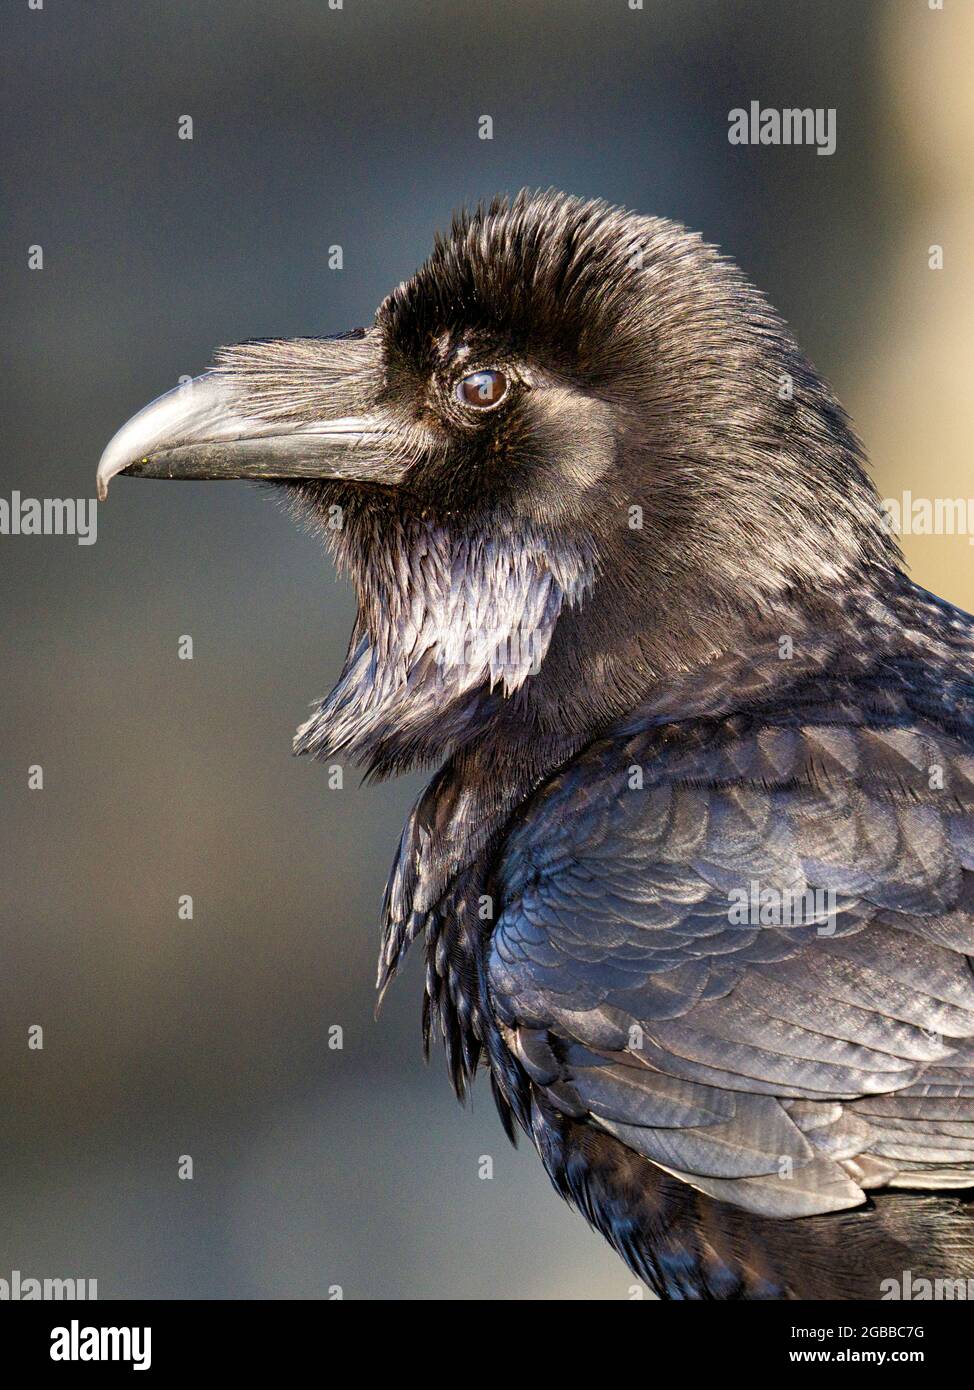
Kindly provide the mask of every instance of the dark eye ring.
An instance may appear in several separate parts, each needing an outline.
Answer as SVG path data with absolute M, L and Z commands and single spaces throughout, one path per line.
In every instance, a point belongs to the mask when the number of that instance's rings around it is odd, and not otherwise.
M 481 409 L 492 407 L 500 402 L 508 391 L 508 378 L 504 373 L 496 369 L 486 369 L 471 374 L 458 381 L 455 390 L 456 399 L 463 405 Z

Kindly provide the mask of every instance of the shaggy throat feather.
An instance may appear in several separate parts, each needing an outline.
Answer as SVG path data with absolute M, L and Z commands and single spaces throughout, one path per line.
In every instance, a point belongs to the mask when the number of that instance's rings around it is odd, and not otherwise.
M 359 536 L 344 534 L 335 539 L 336 563 L 350 572 L 358 594 L 359 611 L 346 663 L 335 687 L 296 734 L 294 751 L 318 757 L 344 754 L 374 766 L 390 758 L 400 766 L 434 756 L 463 736 L 481 704 L 495 694 L 510 698 L 541 667 L 562 609 L 579 604 L 595 582 L 591 555 L 535 536 L 455 535 L 433 522 L 402 522 L 380 547 L 363 547 Z

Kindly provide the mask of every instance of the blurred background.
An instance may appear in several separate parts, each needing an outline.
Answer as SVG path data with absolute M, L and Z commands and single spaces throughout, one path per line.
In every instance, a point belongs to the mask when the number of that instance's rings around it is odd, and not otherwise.
M 421 1062 L 419 955 L 372 1022 L 380 892 L 420 777 L 362 790 L 353 771 L 332 791 L 325 767 L 290 757 L 291 733 L 338 672 L 353 608 L 321 549 L 254 487 L 121 482 L 99 514 L 96 545 L 62 537 L 1 537 L 3 660 L 0 1036 L 0 1274 L 97 1278 L 100 1297 L 322 1297 L 339 1285 L 347 1298 L 628 1298 L 634 1280 L 611 1252 L 553 1193 L 533 1152 L 507 1146 L 483 1080 L 465 1113 L 453 1101 L 441 1057 Z M 855 417 L 883 495 L 968 496 L 974 272 L 974 5 L 923 0 L 643 0 L 504 0 L 462 5 L 452 0 L 221 0 L 108 0 L 31 9 L 21 0 L 5 16 L 1 496 L 92 497 L 97 456 L 118 425 L 152 397 L 207 366 L 213 346 L 253 336 L 324 334 L 367 323 L 385 292 L 414 269 L 456 204 L 525 185 L 555 186 L 683 220 L 723 246 L 765 290 Z M 837 151 L 728 145 L 728 111 L 750 103 L 837 109 Z M 964 535 L 905 541 L 916 579 L 974 608 L 974 552 Z M 28 766 L 43 765 L 44 790 L 28 790 Z M 944 269 L 928 269 L 929 246 L 944 246 Z M 27 269 L 30 245 L 43 246 L 43 270 Z M 193 636 L 193 660 L 176 658 L 180 636 Z M 342 245 L 344 269 L 328 269 L 328 247 Z M 193 1181 L 178 1179 L 180 1155 L 193 1156 Z M 180 895 L 193 896 L 193 920 L 177 916 Z M 43 1051 L 26 1046 L 34 1024 L 44 1027 Z M 493 141 L 477 138 L 483 114 L 493 117 Z M 193 140 L 176 136 L 183 115 L 193 117 Z

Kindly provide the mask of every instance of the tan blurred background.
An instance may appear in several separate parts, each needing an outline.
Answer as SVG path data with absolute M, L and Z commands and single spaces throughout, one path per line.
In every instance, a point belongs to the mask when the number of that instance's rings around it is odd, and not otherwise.
M 122 484 L 99 514 L 98 543 L 81 548 L 69 537 L 1 537 L 3 659 L 2 971 L 0 975 L 0 1274 L 97 1277 L 101 1297 L 323 1297 L 334 1284 L 358 1298 L 628 1298 L 633 1279 L 552 1192 L 533 1153 L 507 1146 L 483 1083 L 466 1114 L 454 1105 L 439 1056 L 427 1070 L 420 1059 L 418 958 L 372 1022 L 377 909 L 400 826 L 422 779 L 330 791 L 325 768 L 289 757 L 290 734 L 337 673 L 353 610 L 318 546 L 258 491 L 244 486 Z M 523 185 L 551 185 L 681 219 L 720 243 L 769 294 L 854 415 L 884 494 L 967 497 L 971 484 L 974 197 L 974 5 L 954 0 L 933 11 L 925 1 L 644 0 L 496 0 L 489 5 L 413 0 L 294 0 L 164 4 L 103 0 L 97 5 L 10 10 L 5 49 L 3 496 L 91 496 L 100 447 L 132 410 L 207 362 L 214 345 L 251 336 L 327 333 L 367 322 L 383 294 L 417 265 L 454 204 Z M 837 108 L 837 153 L 728 145 L 727 112 L 750 103 Z M 916 578 L 974 608 L 974 552 L 964 534 L 907 541 Z M 44 245 L 44 271 L 27 271 L 27 246 Z M 327 247 L 344 246 L 344 270 L 327 270 Z M 479 115 L 493 115 L 494 141 L 477 140 Z M 194 116 L 194 141 L 176 139 L 180 115 Z M 45 789 L 28 791 L 27 766 L 40 763 Z M 194 660 L 176 659 L 180 635 L 193 635 Z M 179 895 L 193 895 L 193 921 L 177 919 Z M 26 1048 L 32 1024 L 44 1026 L 44 1051 Z M 181 1154 L 193 1155 L 194 1181 L 178 1181 Z M 930 245 L 944 246 L 944 270 L 928 269 Z M 478 1178 L 481 1155 L 494 1157 L 493 1180 Z M 341 1052 L 327 1045 L 334 1024 L 345 1030 Z

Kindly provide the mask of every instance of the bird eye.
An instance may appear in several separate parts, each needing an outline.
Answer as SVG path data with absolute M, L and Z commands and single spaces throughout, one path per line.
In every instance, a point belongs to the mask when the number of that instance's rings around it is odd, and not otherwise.
M 489 407 L 497 404 L 506 394 L 508 387 L 508 380 L 505 374 L 495 369 L 489 369 L 476 372 L 461 379 L 457 384 L 455 391 L 457 400 L 462 404 L 479 408 Z

